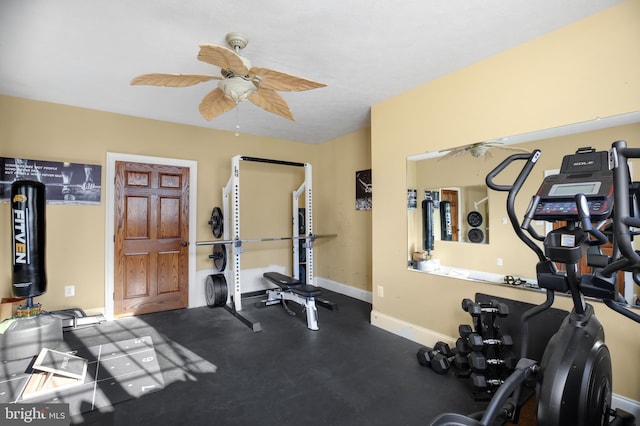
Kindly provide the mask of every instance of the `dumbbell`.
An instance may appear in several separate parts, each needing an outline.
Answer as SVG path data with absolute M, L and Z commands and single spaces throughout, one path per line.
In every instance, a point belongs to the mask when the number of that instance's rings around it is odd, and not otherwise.
M 473 329 L 470 325 L 464 324 L 460 324 L 459 327 L 459 334 L 462 338 L 466 339 L 473 331 Z
M 418 362 L 423 366 L 428 367 L 432 366 L 432 361 L 436 355 L 444 355 L 445 358 L 449 357 L 454 356 L 448 344 L 444 342 L 437 342 L 433 348 L 426 347 L 422 347 L 418 350 L 417 355 Z
M 502 336 L 498 339 L 484 339 L 480 334 L 476 333 L 471 333 L 468 337 L 468 346 L 470 346 L 472 350 L 477 351 L 481 351 L 485 345 L 496 345 L 506 347 L 510 347 L 513 345 L 513 341 L 510 335 L 506 335 Z
M 509 312 L 508 306 L 506 304 L 497 302 L 498 301 L 493 300 L 488 304 L 482 304 L 473 302 L 471 299 L 463 299 L 462 304 L 462 309 L 467 312 L 474 317 L 479 316 L 483 313 L 491 313 L 496 315 L 500 317 L 504 317 L 508 316 Z
M 490 386 L 499 386 L 505 382 L 499 379 L 487 379 L 484 375 L 473 372 L 470 376 L 472 380 L 473 384 L 476 388 L 483 389 L 487 388 Z
M 467 338 L 466 338 L 461 337 L 456 340 L 456 349 L 459 355 L 460 354 L 466 354 L 470 353 L 472 349 L 471 348 L 469 344 L 469 342 Z
M 467 356 L 459 353 L 451 356 L 445 356 L 442 354 L 436 354 L 433 358 L 431 362 L 431 367 L 436 373 L 440 374 L 444 374 L 451 368 L 452 362 L 455 367 L 459 370 L 468 370 L 469 364 Z
M 439 374 L 444 374 L 450 369 L 452 362 L 458 371 L 456 374 L 460 373 L 462 375 L 470 373 L 468 357 L 467 354 L 455 353 L 457 354 L 447 357 L 446 357 L 441 354 L 436 355 L 432 361 L 431 366 L 434 371 Z
M 460 370 L 468 370 L 469 368 L 469 363 L 467 354 L 463 354 L 459 353 L 455 355 L 454 365 Z
M 512 353 L 507 354 L 504 358 L 486 358 L 485 355 L 480 352 L 475 351 L 468 355 L 468 360 L 472 370 L 477 371 L 483 371 L 487 370 L 489 365 L 499 366 L 503 366 L 510 370 L 512 370 L 516 367 L 518 360 Z

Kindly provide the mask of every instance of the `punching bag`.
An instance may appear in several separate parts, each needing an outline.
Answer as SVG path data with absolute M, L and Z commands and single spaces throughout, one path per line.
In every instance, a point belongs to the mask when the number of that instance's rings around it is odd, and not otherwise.
M 451 209 L 451 201 L 440 201 L 440 208 L 441 216 L 440 214 L 441 228 L 441 239 L 444 241 L 451 241 L 453 236 Z
M 41 182 L 26 180 L 20 180 L 13 183 L 11 187 L 12 252 L 12 282 L 13 294 L 17 297 L 32 298 L 45 293 L 47 282 L 45 266 L 45 217 L 46 195 L 45 185 Z
M 433 200 L 426 199 L 422 201 L 423 236 L 423 250 L 429 252 L 434 249 L 433 221 L 433 214 L 434 204 Z

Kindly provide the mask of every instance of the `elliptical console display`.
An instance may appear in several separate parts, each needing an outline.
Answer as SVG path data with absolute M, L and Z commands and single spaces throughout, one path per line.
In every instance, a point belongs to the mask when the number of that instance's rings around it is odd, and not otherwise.
M 614 196 L 613 175 L 609 169 L 608 152 L 604 151 L 595 152 L 593 148 L 581 148 L 576 154 L 564 156 L 559 175 L 546 176 L 538 192 L 539 200 L 535 208 L 533 219 L 549 221 L 568 220 L 577 220 L 578 212 L 575 200 L 575 195 L 581 193 L 586 196 L 590 217 L 594 220 L 604 220 L 611 216 Z

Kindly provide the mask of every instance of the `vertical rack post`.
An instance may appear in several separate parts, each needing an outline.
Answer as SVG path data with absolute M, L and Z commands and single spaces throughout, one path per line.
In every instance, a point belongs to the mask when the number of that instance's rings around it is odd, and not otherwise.
M 240 236 L 240 162 L 241 156 L 237 155 L 232 158 L 232 174 L 231 178 L 232 184 L 231 211 L 232 209 L 231 220 L 231 239 L 238 240 L 232 244 L 233 272 L 233 291 L 234 299 L 233 301 L 236 312 L 242 310 L 241 299 L 241 267 L 240 256 L 244 250 L 239 242 Z M 227 228 L 225 226 L 225 233 Z
M 312 195 L 312 166 L 308 163 L 304 163 L 305 173 L 305 181 L 304 185 L 305 189 L 305 231 L 307 236 L 313 236 Z M 306 283 L 309 285 L 314 285 L 313 279 L 314 275 L 313 264 L 313 240 L 305 240 L 306 260 L 307 264 L 306 271 Z
M 230 196 L 232 191 L 233 183 L 233 173 L 229 179 L 225 187 L 222 188 L 222 200 L 223 222 L 223 240 L 229 240 L 229 228 L 230 200 Z M 229 300 L 233 294 L 234 300 L 236 295 L 228 290 L 227 300 L 226 304 L 229 305 Z M 230 283 L 228 268 L 224 272 L 226 281 Z M 233 271 L 230 273 L 233 274 Z
M 299 216 L 298 212 L 300 196 L 304 193 L 305 201 L 305 206 L 304 227 L 306 236 L 310 238 L 313 234 L 312 205 L 312 168 L 310 164 L 304 162 L 305 174 L 305 179 L 298 189 L 292 192 L 293 237 L 299 237 Z M 305 262 L 306 260 L 305 277 L 305 284 L 313 285 L 313 239 L 305 239 L 303 245 L 305 252 Z M 300 265 L 299 256 L 299 241 L 293 240 L 293 269 L 292 274 L 293 278 L 301 280 L 304 278 L 299 276 Z
M 300 227 L 299 218 L 299 198 L 300 194 L 303 189 L 304 183 L 296 190 L 292 191 L 292 225 L 293 229 L 292 229 L 294 240 L 292 240 L 293 245 L 292 250 L 293 260 L 292 265 L 292 277 L 296 279 L 300 279 L 299 275 L 300 263 L 300 245 L 299 240 L 294 239 L 300 236 L 299 231 Z

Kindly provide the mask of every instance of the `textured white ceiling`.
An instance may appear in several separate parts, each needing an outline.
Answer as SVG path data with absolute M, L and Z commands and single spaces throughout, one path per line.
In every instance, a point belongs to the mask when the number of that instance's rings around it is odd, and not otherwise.
M 251 134 L 309 143 L 323 142 L 368 126 L 371 105 L 613 6 L 623 0 L 486 0 L 480 1 L 458 0 L 327 0 L 311 2 L 296 0 L 246 0 L 242 1 L 198 0 L 0 0 L 0 94 L 20 97 L 230 131 L 239 123 L 241 132 Z M 310 91 L 283 93 L 297 121 L 291 122 L 248 103 L 208 122 L 199 115 L 198 106 L 202 97 L 216 86 L 214 81 L 186 88 L 129 86 L 133 76 L 151 72 L 217 74 L 220 70 L 196 59 L 200 44 L 225 44 L 227 32 L 241 32 L 249 38 L 249 44 L 242 52 L 254 65 L 278 70 L 325 83 L 327 87 Z

